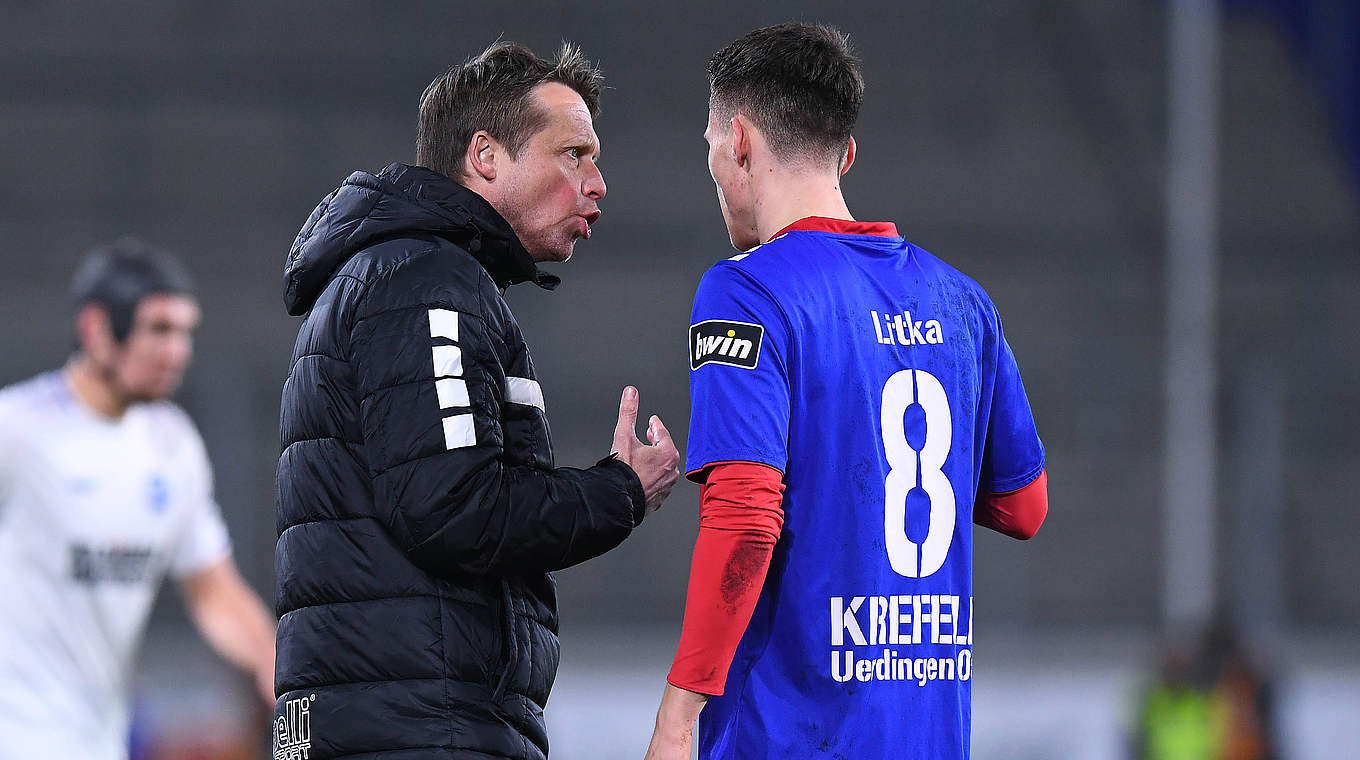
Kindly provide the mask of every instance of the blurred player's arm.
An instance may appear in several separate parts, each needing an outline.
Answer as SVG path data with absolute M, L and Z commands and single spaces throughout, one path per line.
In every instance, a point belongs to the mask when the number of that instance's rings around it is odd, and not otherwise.
M 223 658 L 251 674 L 258 692 L 267 705 L 274 706 L 275 623 L 260 598 L 246 583 L 229 555 L 181 579 L 180 586 L 193 620 L 201 634 Z
M 258 595 L 244 582 L 232 558 L 230 539 L 214 496 L 212 471 L 201 439 L 186 415 L 181 443 L 187 451 L 185 476 L 196 485 L 188 522 L 170 562 L 170 574 L 177 582 L 191 617 L 202 636 L 222 657 L 250 674 L 260 696 L 271 709 L 274 705 L 275 622 Z
M 658 712 L 648 759 L 689 758 L 694 724 L 710 695 L 722 695 L 734 653 L 755 609 L 783 523 L 782 496 L 784 488 L 781 471 L 767 465 L 745 462 L 722 462 L 706 468 L 702 475 L 699 534 L 694 549 L 681 638 Z

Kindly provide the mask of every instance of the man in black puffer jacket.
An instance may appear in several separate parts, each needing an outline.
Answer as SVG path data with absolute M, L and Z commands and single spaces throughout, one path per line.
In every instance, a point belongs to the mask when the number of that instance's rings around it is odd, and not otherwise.
M 554 63 L 504 41 L 434 80 L 421 100 L 417 163 L 426 168 L 394 164 L 375 175 L 357 171 L 321 202 L 302 229 L 286 261 L 285 296 L 289 314 L 305 314 L 281 400 L 282 454 L 277 475 L 277 703 L 272 730 L 275 758 L 545 758 L 548 745 L 542 714 L 558 666 L 557 609 L 552 573 L 616 547 L 665 498 L 677 477 L 678 454 L 659 418 L 650 419 L 647 445 L 635 438 L 637 392 L 625 388 L 611 455 L 589 469 L 555 468 L 542 396 L 526 344 L 503 297 L 505 287 L 527 281 L 551 290 L 559 280 L 538 270 L 535 262 L 566 259 L 597 217 L 606 186 L 595 163 L 599 150 L 593 127 L 600 87 L 599 74 L 568 45 Z

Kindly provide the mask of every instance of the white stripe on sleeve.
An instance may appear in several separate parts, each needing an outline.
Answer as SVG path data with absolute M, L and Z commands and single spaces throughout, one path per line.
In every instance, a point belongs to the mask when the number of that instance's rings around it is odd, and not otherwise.
M 506 377 L 505 398 L 506 402 L 536 407 L 541 411 L 545 411 L 545 406 L 541 388 L 538 382 L 532 379 L 516 377 Z
M 442 418 L 443 429 L 447 450 L 474 446 L 476 444 L 473 414 L 461 414 Z
M 461 349 L 456 346 L 439 345 L 432 348 L 434 376 L 438 378 L 445 377 L 457 377 L 462 375 Z
M 446 338 L 458 342 L 458 312 L 446 309 L 430 309 L 428 313 L 431 338 Z
M 436 381 L 435 385 L 440 408 L 444 409 L 452 407 L 470 407 L 468 391 L 466 383 L 463 379 L 455 378 L 443 378 Z

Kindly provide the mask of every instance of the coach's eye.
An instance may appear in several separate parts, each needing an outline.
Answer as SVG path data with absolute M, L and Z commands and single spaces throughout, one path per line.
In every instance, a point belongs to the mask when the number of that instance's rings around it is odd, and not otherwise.
M 581 149 L 578 147 L 571 147 L 566 150 L 566 152 L 569 156 L 575 160 L 579 160 L 581 155 Z

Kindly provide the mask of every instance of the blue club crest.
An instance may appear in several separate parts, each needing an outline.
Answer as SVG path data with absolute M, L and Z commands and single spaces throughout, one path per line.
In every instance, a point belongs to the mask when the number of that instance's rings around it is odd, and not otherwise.
M 157 474 L 150 477 L 147 493 L 150 509 L 155 513 L 160 514 L 165 512 L 169 504 L 169 497 L 168 486 L 162 475 Z

